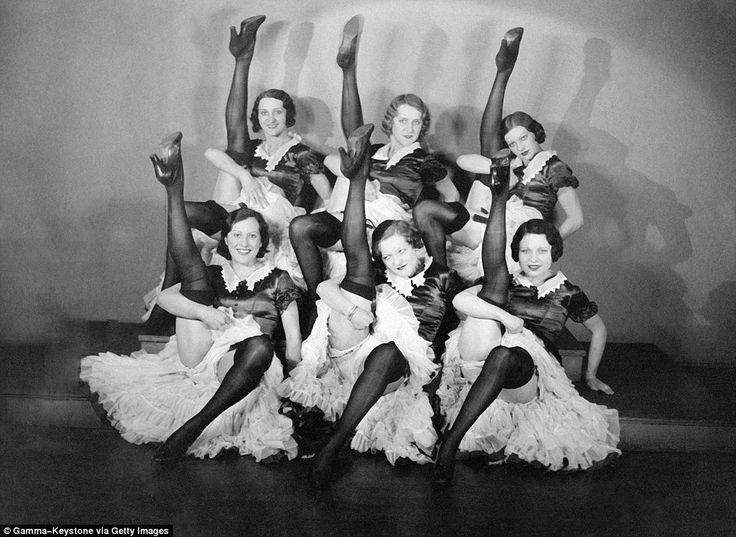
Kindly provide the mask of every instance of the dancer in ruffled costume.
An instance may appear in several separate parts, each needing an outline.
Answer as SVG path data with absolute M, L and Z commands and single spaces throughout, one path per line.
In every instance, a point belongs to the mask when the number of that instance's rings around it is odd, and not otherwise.
M 580 184 L 571 169 L 557 157 L 555 151 L 543 151 L 540 145 L 546 140 L 543 127 L 525 112 L 515 112 L 502 119 L 502 109 L 506 87 L 516 61 L 523 32 L 523 28 L 514 28 L 505 33 L 495 59 L 497 71 L 482 118 L 480 133 L 481 155 L 462 155 L 457 161 L 460 167 L 476 175 L 465 205 L 458 203 L 447 204 L 432 200 L 423 201 L 414 208 L 414 221 L 421 230 L 429 253 L 435 258 L 457 270 L 466 281 L 476 281 L 482 274 L 480 246 L 488 216 L 486 210 L 490 203 L 489 171 L 492 163 L 490 157 L 505 147 L 509 147 L 516 157 L 512 164 L 516 178 L 507 207 L 507 237 L 509 241 L 520 224 L 535 217 L 555 223 L 564 239 L 583 225 L 582 209 L 575 189 Z M 506 259 L 513 273 L 519 267 L 511 258 L 507 243 Z M 446 236 L 452 241 L 451 251 L 446 251 Z
M 293 458 L 297 452 L 291 421 L 278 413 L 280 401 L 274 388 L 283 380 L 282 365 L 275 355 L 270 337 L 280 318 L 286 338 L 286 360 L 292 367 L 299 361 L 301 340 L 296 302 L 299 293 L 288 274 L 262 260 L 268 245 L 268 228 L 261 214 L 244 207 L 228 216 L 218 250 L 226 260 L 222 265 L 205 266 L 190 233 L 183 196 L 184 180 L 180 149 L 181 133 L 176 133 L 162 142 L 159 155 L 152 156 L 157 179 L 166 187 L 168 211 L 168 238 L 170 253 L 179 270 L 181 284 L 164 290 L 160 298 L 161 305 L 176 316 L 176 336 L 160 354 L 150 355 L 141 352 L 129 357 L 106 353 L 81 359 L 81 377 L 98 396 L 112 423 L 128 441 L 135 443 L 164 442 L 154 456 L 157 461 L 171 461 L 190 454 L 200 457 L 213 457 L 223 449 L 234 448 L 259 460 L 283 456 Z
M 198 244 L 204 246 L 203 259 L 208 263 L 222 263 L 222 259 L 210 251 L 218 240 L 210 237 L 221 231 L 228 214 L 244 203 L 261 213 L 269 225 L 272 247 L 267 255 L 271 263 L 289 273 L 296 282 L 301 283 L 301 272 L 288 238 L 288 225 L 295 216 L 304 214 L 331 197 L 331 187 L 324 174 L 323 157 L 302 143 L 300 136 L 290 130 L 296 122 L 296 110 L 291 95 L 279 89 L 268 89 L 255 98 L 250 118 L 255 133 L 263 131 L 264 139 L 250 139 L 247 122 L 248 78 L 256 41 L 256 33 L 266 17 L 259 15 L 242 21 L 239 31 L 231 27 L 229 50 L 235 59 L 235 67 L 226 107 L 227 150 L 208 149 L 204 156 L 218 168 L 218 176 L 212 199 L 205 202 L 185 201 L 187 216 Z M 147 296 L 147 305 L 153 308 L 143 317 L 148 319 L 144 329 L 144 333 L 159 333 L 170 317 L 159 307 L 152 306 L 160 291 L 178 282 L 176 267 L 169 255 L 161 285 Z
M 489 453 L 503 459 L 517 459 L 552 470 L 581 470 L 595 468 L 618 454 L 619 427 L 617 411 L 587 401 L 578 394 L 554 355 L 553 342 L 568 317 L 585 325 L 592 333 L 588 360 L 597 367 L 605 345 L 606 331 L 595 304 L 550 265 L 562 255 L 562 240 L 555 226 L 541 219 L 531 220 L 520 227 L 512 242 L 512 253 L 522 270 L 510 279 L 505 258 L 505 216 L 508 193 L 508 156 L 498 158 L 491 176 L 493 198 L 483 244 L 483 284 L 459 293 L 454 302 L 458 311 L 469 316 L 450 337 L 444 357 L 443 375 L 438 393 L 448 428 L 435 460 L 434 477 L 436 482 L 446 484 L 452 481 L 457 451 Z
M 445 167 L 421 146 L 430 125 L 430 113 L 424 102 L 414 94 L 403 94 L 393 99 L 386 111 L 381 126 L 383 131 L 389 138 L 389 143 L 370 146 L 370 174 L 366 194 L 366 224 L 372 229 L 385 220 L 410 220 L 412 207 L 420 197 L 438 197 L 450 201 L 459 199 L 459 195 Z M 345 273 L 333 252 L 341 252 L 342 212 L 349 182 L 341 176 L 337 156 L 328 156 L 324 163 L 338 176 L 327 211 L 295 218 L 290 227 L 290 237 L 298 259 L 311 300 L 317 301 L 317 286 L 326 276 L 337 277 Z M 342 130 L 346 138 L 364 122 L 356 75 L 356 56 L 361 27 L 361 17 L 355 16 L 346 23 L 336 61 L 343 72 L 341 119 Z M 323 267 L 322 250 L 328 251 L 328 268 Z
M 431 345 L 445 315 L 447 298 L 453 293 L 453 279 L 446 269 L 422 257 L 424 252 L 419 233 L 404 221 L 386 221 L 373 233 L 373 253 L 385 266 L 389 283 L 376 286 L 365 226 L 365 185 L 369 175 L 368 140 L 374 126 L 367 125 L 358 129 L 348 140 L 349 154 L 341 153 L 343 174 L 350 182 L 342 229 L 342 239 L 347 260 L 347 274 L 341 282 L 330 280 L 321 283 L 317 290 L 322 298 L 317 304 L 318 315 L 310 336 L 305 340 L 302 350 L 303 359 L 283 385 L 283 393 L 293 401 L 307 408 L 320 408 L 327 420 L 336 421 L 334 433 L 315 457 L 311 475 L 315 485 L 320 488 L 328 486 L 336 460 L 350 434 L 356 432 L 349 446 L 359 452 L 383 451 L 391 464 L 400 459 L 408 459 L 422 464 L 428 462 L 437 437 L 432 422 L 433 411 L 423 386 L 430 382 L 437 370 Z

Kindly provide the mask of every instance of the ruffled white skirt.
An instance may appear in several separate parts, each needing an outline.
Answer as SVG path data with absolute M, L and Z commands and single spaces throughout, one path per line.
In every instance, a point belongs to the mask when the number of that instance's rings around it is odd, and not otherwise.
M 448 266 L 457 272 L 460 277 L 467 283 L 473 283 L 483 276 L 481 252 L 482 248 L 482 239 L 480 245 L 473 249 L 450 242 L 447 252 Z M 518 272 L 520 266 L 511 257 L 510 245 L 516 231 L 522 223 L 535 218 L 541 219 L 542 215 L 537 209 L 524 205 L 521 199 L 513 195 L 506 204 L 506 261 L 510 273 Z M 485 230 L 485 224 L 471 221 L 473 225 L 478 227 L 478 232 L 481 238 Z
M 620 454 L 618 446 L 620 430 L 617 411 L 588 401 L 580 396 L 560 364 L 546 349 L 541 341 L 528 329 L 519 334 L 505 334 L 500 344 L 509 347 L 518 346 L 528 350 L 538 370 L 538 396 L 528 403 L 510 403 L 497 398 L 481 415 L 462 440 L 459 450 L 469 452 L 504 453 L 506 458 L 513 457 L 531 463 L 539 464 L 550 470 L 582 470 L 591 468 L 604 461 L 610 456 Z M 440 399 L 440 407 L 448 428 L 453 424 L 472 384 L 462 373 L 463 360 L 459 357 L 458 342 L 463 326 L 450 333 L 447 343 L 441 383 L 437 393 Z
M 302 345 L 302 360 L 278 389 L 283 396 L 307 408 L 320 408 L 328 421 L 336 421 L 343 412 L 355 382 L 362 371 L 365 359 L 377 345 L 393 340 L 407 360 L 410 372 L 407 379 L 394 391 L 383 395 L 358 425 L 351 443 L 352 449 L 361 452 L 383 451 L 392 465 L 401 457 L 423 464 L 430 461 L 429 456 L 438 438 L 432 424 L 433 413 L 427 394 L 421 389 L 436 373 L 437 367 L 432 361 L 432 353 L 428 343 L 417 334 L 418 323 L 408 302 L 389 286 L 383 285 L 377 289 L 376 312 L 377 321 L 373 334 L 354 347 L 343 351 L 334 351 L 329 348 L 329 336 L 327 323 L 329 308 L 321 301 L 317 302 L 318 316 L 311 333 Z
M 139 350 L 130 356 L 122 356 L 107 352 L 82 358 L 80 378 L 96 393 L 113 426 L 118 429 L 125 440 L 137 444 L 165 441 L 171 434 L 202 409 L 221 384 L 216 374 L 219 362 L 232 344 L 262 333 L 254 319 L 249 315 L 246 319 L 233 319 L 232 324 L 224 331 L 213 332 L 214 344 L 202 361 L 195 368 L 188 368 L 180 363 L 174 336 L 160 353 L 151 355 Z M 253 455 L 257 461 L 284 454 L 290 459 L 296 457 L 297 445 L 292 436 L 293 430 L 291 420 L 279 414 L 280 400 L 275 388 L 283 379 L 281 364 L 275 356 L 259 385 L 242 400 L 225 411 L 212 422 L 189 448 L 188 453 L 200 458 L 213 457 L 224 449 L 236 448 L 241 455 Z

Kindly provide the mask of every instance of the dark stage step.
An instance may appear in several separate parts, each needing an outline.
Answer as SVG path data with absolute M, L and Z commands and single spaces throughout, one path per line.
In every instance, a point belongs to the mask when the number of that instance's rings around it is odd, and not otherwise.
M 736 453 L 736 394 L 733 388 L 736 377 L 736 367 L 694 367 L 677 364 L 653 344 L 608 344 L 599 376 L 617 392 L 612 397 L 590 391 L 582 382 L 575 383 L 582 395 L 594 402 L 618 409 L 621 420 L 621 449 L 634 451 L 715 452 Z M 54 342 L 34 345 L 3 344 L 0 365 L 0 419 L 9 423 L 81 428 L 109 427 L 97 407 L 90 404 L 90 395 L 78 378 L 80 357 L 105 351 L 128 354 L 140 347 L 138 325 L 110 321 L 69 324 L 63 338 Z M 572 345 L 566 352 L 568 371 L 580 368 L 580 345 Z

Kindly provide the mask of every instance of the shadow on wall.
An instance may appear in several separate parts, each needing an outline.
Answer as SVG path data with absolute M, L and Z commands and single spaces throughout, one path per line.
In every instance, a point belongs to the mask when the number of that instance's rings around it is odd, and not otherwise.
M 580 194 L 586 221 L 585 228 L 571 238 L 566 263 L 568 276 L 590 292 L 591 297 L 598 301 L 612 340 L 652 341 L 673 357 L 682 355 L 683 348 L 693 329 L 693 313 L 683 300 L 687 285 L 674 269 L 677 264 L 691 257 L 693 249 L 685 221 L 691 214 L 690 209 L 678 202 L 673 192 L 628 166 L 626 162 L 629 150 L 625 144 L 608 133 L 591 125 L 590 118 L 598 94 L 608 81 L 611 56 L 609 44 L 599 39 L 589 39 L 585 45 L 584 71 L 579 90 L 566 113 L 552 145 L 573 168 L 581 183 Z M 575 275 L 583 273 L 598 275 L 597 281 L 578 281 Z

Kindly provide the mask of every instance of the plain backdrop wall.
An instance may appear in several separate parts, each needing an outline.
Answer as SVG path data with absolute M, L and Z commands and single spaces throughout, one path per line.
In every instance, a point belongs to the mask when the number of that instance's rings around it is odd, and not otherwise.
M 225 145 L 224 108 L 234 62 L 227 49 L 228 27 L 257 12 L 268 16 L 260 31 L 251 73 L 251 100 L 262 88 L 281 87 L 297 98 L 299 133 L 323 152 L 344 143 L 339 126 L 340 72 L 334 61 L 342 25 L 355 12 L 365 15 L 357 72 L 367 121 L 379 121 L 389 99 L 400 92 L 417 92 L 431 107 L 433 118 L 428 144 L 452 157 L 477 150 L 479 121 L 494 72 L 493 59 L 503 32 L 514 25 L 526 28 L 520 57 L 507 91 L 506 112 L 523 109 L 542 121 L 549 135 L 544 147 L 556 149 L 581 180 L 580 193 L 586 226 L 567 241 L 561 269 L 598 302 L 612 341 L 651 341 L 682 362 L 735 362 L 736 328 L 736 194 L 733 151 L 736 122 L 736 41 L 732 36 L 736 10 L 727 0 L 693 2 L 685 0 L 436 1 L 346 2 L 312 0 L 228 2 L 212 0 L 170 1 L 29 1 L 0 4 L 0 217 L 2 338 L 6 340 L 42 339 L 56 334 L 69 319 L 137 321 L 142 312 L 141 296 L 155 284 L 164 259 L 165 199 L 147 158 L 164 134 L 182 130 L 188 199 L 209 199 L 217 175 L 202 156 L 206 147 Z

